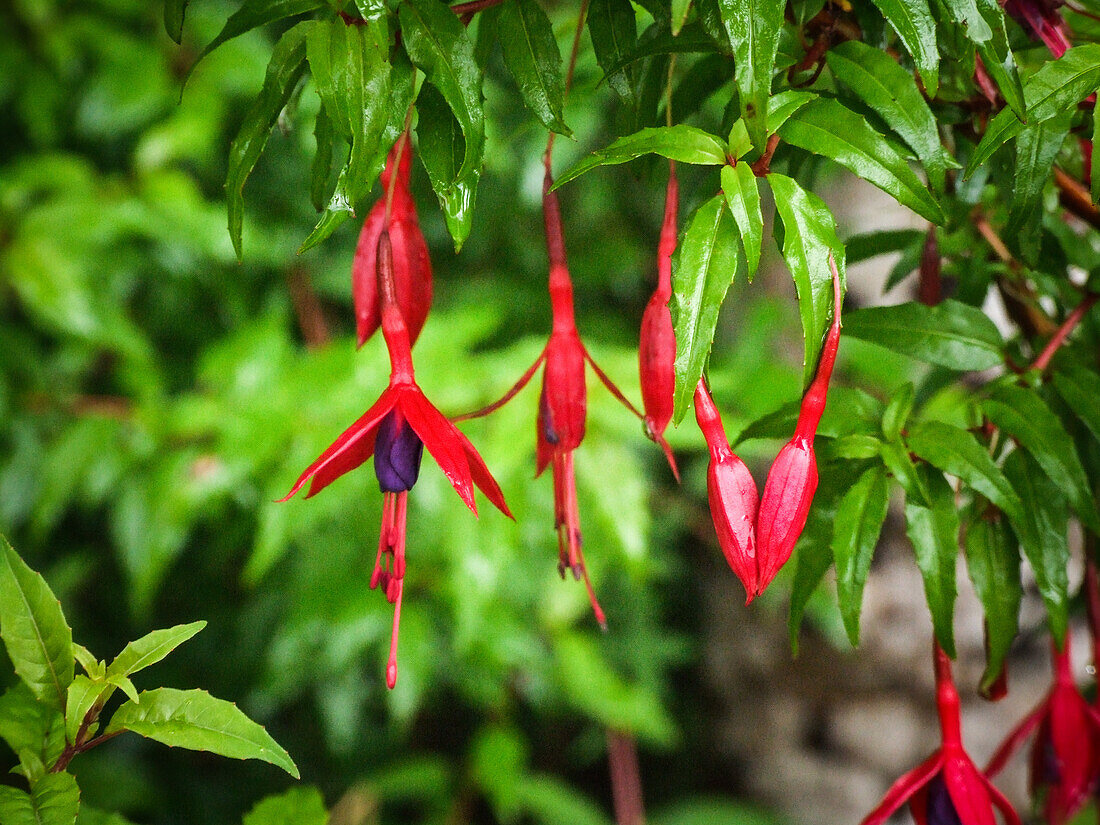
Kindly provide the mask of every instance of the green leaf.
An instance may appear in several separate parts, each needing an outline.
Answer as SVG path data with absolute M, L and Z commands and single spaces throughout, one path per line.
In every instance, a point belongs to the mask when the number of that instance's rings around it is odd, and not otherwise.
M 833 524 L 833 536 L 831 545 L 836 566 L 837 590 L 841 614 L 852 646 L 858 646 L 863 589 L 869 572 L 873 554 L 886 516 L 889 497 L 885 471 L 881 465 L 876 465 L 865 472 L 840 500 Z
M 1100 203 L 1100 175 L 1090 175 L 1090 193 L 1091 199 L 1094 204 Z M 1100 139 L 1100 107 L 1093 105 L 1092 128 L 1092 140 Z
M 84 646 L 74 643 L 73 648 L 74 658 L 91 678 L 101 678 L 105 673 L 105 665 L 100 661 Z
M 181 44 L 182 38 L 182 31 L 185 17 L 185 13 L 189 0 L 164 0 L 164 23 L 167 34 L 176 44 Z
M 1100 44 L 1086 44 L 1069 49 L 1061 58 L 1044 63 L 1024 84 L 1024 99 L 1029 123 L 1039 123 L 1052 118 L 1074 107 L 1100 85 Z M 981 141 L 970 158 L 964 176 L 969 178 L 1005 142 L 1017 136 L 1025 126 L 1010 109 L 1004 109 L 991 120 Z
M 804 336 L 804 385 L 808 385 L 816 368 L 822 342 L 833 311 L 833 292 L 828 257 L 831 251 L 841 277 L 842 295 L 846 288 L 845 249 L 836 235 L 835 220 L 825 203 L 815 195 L 802 189 L 793 179 L 776 173 L 766 176 L 773 193 L 778 219 L 776 229 L 782 236 L 781 246 L 783 255 L 795 282 Z
M 603 150 L 599 150 L 582 159 L 557 177 L 554 185 L 555 189 L 597 167 L 625 163 L 647 154 L 656 154 L 679 162 L 704 165 L 721 165 L 726 163 L 725 144 L 718 138 L 698 128 L 682 124 L 672 126 L 644 128 L 636 133 L 619 138 Z
M 725 206 L 723 197 L 718 194 L 700 206 L 689 220 L 675 251 L 672 263 L 673 293 L 670 306 L 676 338 L 675 376 L 675 421 L 680 421 L 691 405 L 695 389 L 701 376 L 712 345 L 719 311 L 726 292 L 736 275 L 739 265 L 739 242 L 736 227 Z
M 1022 506 L 1019 498 L 985 449 L 970 432 L 942 422 L 929 421 L 916 425 L 908 434 L 907 443 L 910 450 L 936 467 L 959 478 L 966 484 L 983 495 L 1013 518 L 1019 514 Z
M 901 431 L 906 425 L 912 410 L 915 396 L 915 388 L 912 382 L 905 382 L 897 389 L 888 402 L 882 421 L 882 431 L 886 440 L 892 442 L 897 440 Z
M 977 515 L 969 524 L 966 532 L 965 545 L 969 575 L 983 608 L 985 619 L 987 662 L 980 684 L 981 691 L 986 692 L 1000 676 L 1010 646 L 1018 631 L 1018 617 L 1022 594 L 1019 553 L 1010 529 L 1002 517 L 984 518 Z
M 915 245 L 923 245 L 926 235 L 924 231 L 913 229 L 889 230 L 871 232 L 848 237 L 845 241 L 848 263 L 853 264 L 892 252 L 901 252 Z M 845 317 L 845 328 L 849 318 Z
M 873 0 L 876 6 L 894 29 L 912 57 L 919 71 L 929 96 L 935 97 L 938 87 L 939 52 L 937 43 L 935 22 L 932 16 L 927 0 Z
M 562 117 L 564 92 L 561 70 L 562 59 L 550 20 L 536 0 L 507 0 L 502 4 L 497 23 L 504 61 L 518 84 L 525 103 L 547 128 L 564 135 L 572 136 Z
M 754 145 L 762 151 L 768 135 L 768 110 L 772 79 L 782 26 L 785 3 L 780 0 L 718 0 L 718 7 L 734 56 L 736 85 L 738 89 L 742 116 Z
M 597 62 L 611 87 L 627 105 L 636 110 L 638 106 L 634 91 L 635 73 L 630 56 L 637 40 L 637 27 L 634 9 L 628 0 L 593 0 L 590 4 L 587 19 L 587 24 Z
M 956 588 L 955 570 L 958 547 L 959 520 L 953 491 L 942 474 L 923 465 L 918 468 L 923 486 L 929 491 L 930 508 L 907 499 L 906 508 L 907 534 L 914 548 L 917 563 L 922 575 L 926 598 L 931 613 L 935 637 L 944 650 L 952 659 L 955 655 L 952 623 Z
M 251 720 L 232 703 L 215 698 L 204 691 L 161 688 L 140 693 L 140 703 L 126 702 L 115 712 L 105 733 L 129 731 L 169 746 L 206 751 L 237 759 L 259 759 L 280 767 L 296 779 L 300 778 L 298 770 L 290 757 L 261 726 Z
M 0 535 L 0 633 L 15 672 L 39 700 L 58 710 L 64 709 L 66 691 L 74 677 L 75 665 L 72 647 L 72 632 L 66 621 L 59 602 L 41 575 L 29 568 L 5 539 Z
M 1052 172 L 1055 159 L 1069 131 L 1073 111 L 1068 111 L 1042 123 L 1033 123 L 1022 130 L 1016 142 L 1016 159 L 1013 188 L 1008 220 L 1003 235 L 1010 240 L 1025 261 L 1033 265 L 1038 263 L 1043 189 Z
M 891 195 L 899 202 L 934 223 L 941 224 L 946 219 L 941 206 L 889 142 L 869 125 L 864 118 L 834 99 L 819 98 L 801 107 L 777 130 L 784 140 L 807 151 L 829 158 Z
M 953 19 L 959 26 L 968 39 L 977 44 L 983 43 L 993 38 L 993 32 L 978 8 L 975 0 L 943 0 Z
M 21 771 L 33 782 L 46 773 L 48 768 L 60 754 L 65 744 L 64 723 L 61 712 L 45 705 L 38 700 L 23 681 L 18 681 L 0 696 L 0 736 L 18 757 Z
M 847 313 L 844 318 L 844 335 L 868 341 L 913 358 L 959 371 L 984 370 L 1003 363 L 1003 341 L 995 325 L 981 310 L 952 300 L 947 300 L 933 307 L 913 302 L 893 306 L 871 307 Z
M 269 796 L 259 802 L 243 817 L 242 825 L 326 825 L 328 817 L 323 798 L 317 788 L 311 787 L 294 787 L 281 794 Z
M 210 44 L 206 46 L 188 71 L 188 78 L 201 61 L 214 50 L 229 40 L 260 26 L 289 17 L 315 11 L 326 6 L 325 0 L 245 0 L 240 9 L 231 15 L 220 32 Z
M 879 452 L 884 464 L 889 472 L 904 490 L 909 501 L 927 507 L 931 506 L 930 494 L 924 485 L 922 474 L 918 472 L 917 466 L 911 458 L 908 450 L 899 437 L 879 443 Z
M 778 130 L 792 115 L 805 105 L 818 97 L 815 93 L 803 90 L 787 89 L 772 95 L 768 105 L 768 125 L 773 132 Z
M 79 730 L 87 714 L 101 694 L 112 688 L 101 681 L 95 681 L 83 675 L 77 675 L 68 687 L 65 714 L 65 730 L 67 740 L 71 743 L 76 743 Z M 92 730 L 92 736 L 96 731 Z
M 1084 524 L 1094 531 L 1100 533 L 1100 522 L 1090 484 L 1076 451 L 1073 441 L 1059 419 L 1036 392 L 1011 384 L 1000 384 L 994 390 L 991 397 L 982 402 L 982 410 L 988 418 L 1029 452 L 1059 489 L 1063 490 Z
M 517 789 L 520 807 L 529 813 L 529 818 L 542 825 L 610 825 L 608 818 L 600 808 L 571 785 L 565 783 L 550 775 L 533 775 L 524 779 Z
M 334 132 L 332 124 L 323 107 L 317 114 L 314 131 L 316 150 L 311 169 L 310 200 L 316 210 L 321 211 L 331 196 L 333 191 L 330 182 L 334 144 Z
M 679 35 L 685 23 L 691 7 L 691 0 L 671 0 L 670 12 L 671 28 L 671 32 L 674 37 Z
M 62 772 L 47 774 L 34 783 L 31 794 L 10 786 L 0 786 L 0 821 L 5 825 L 74 825 L 79 809 L 80 792 L 75 779 L 71 774 Z
M 238 260 L 242 258 L 243 187 L 265 146 L 271 130 L 306 69 L 305 39 L 312 22 L 303 22 L 286 32 L 276 44 L 269 62 L 261 92 L 246 114 L 239 130 L 230 147 L 226 183 L 228 222 L 229 232 Z
M 980 15 L 990 29 L 991 37 L 983 42 L 976 42 L 978 52 L 988 73 L 1005 99 L 1008 106 L 1018 118 L 1023 119 L 1027 117 L 1024 94 L 1015 59 L 1010 47 L 1007 34 L 1004 11 L 997 0 L 975 0 Z
M 206 626 L 207 622 L 200 620 L 195 622 L 153 631 L 137 640 L 128 643 L 107 668 L 107 676 L 119 675 L 128 676 L 163 659 L 177 647 L 194 636 Z
M 746 275 L 751 282 L 758 266 L 762 248 L 763 228 L 758 182 L 750 166 L 745 163 L 739 163 L 735 166 L 724 165 L 721 170 L 721 181 L 723 193 L 730 211 L 739 230 L 747 264 Z
M 1100 439 L 1100 404 L 1096 403 L 1100 396 L 1100 374 L 1078 367 L 1057 370 L 1052 377 L 1052 382 L 1059 395 L 1088 428 L 1099 441 Z M 1095 176 L 1100 180 L 1100 175 Z
M 421 88 L 417 102 L 419 117 L 416 131 L 419 139 L 419 156 L 439 201 L 450 232 L 458 247 L 459 239 L 467 237 L 472 223 L 473 207 L 480 171 L 475 169 L 468 177 L 462 177 L 461 166 L 465 153 L 465 141 L 460 125 L 441 94 L 432 86 L 426 85 Z
M 817 504 L 811 509 L 806 525 L 794 551 L 795 574 L 792 581 L 788 622 L 788 635 L 793 655 L 797 657 L 799 645 L 799 633 L 806 608 L 818 586 L 833 561 L 833 555 L 830 548 L 831 522 L 822 511 L 820 489 Z
M 1023 503 L 1022 511 L 1012 522 L 1026 557 L 1034 573 L 1037 587 L 1046 607 L 1050 632 L 1059 645 L 1063 643 L 1068 623 L 1069 586 L 1067 570 L 1070 554 L 1067 538 L 1068 510 L 1064 495 L 1026 452 L 1017 449 L 1004 461 L 1003 472 Z
M 944 188 L 948 156 L 942 146 L 935 117 L 911 74 L 883 51 L 857 40 L 851 40 L 838 45 L 826 53 L 826 60 L 834 76 L 849 88 L 881 117 L 914 151 L 926 170 L 931 187 L 938 192 Z

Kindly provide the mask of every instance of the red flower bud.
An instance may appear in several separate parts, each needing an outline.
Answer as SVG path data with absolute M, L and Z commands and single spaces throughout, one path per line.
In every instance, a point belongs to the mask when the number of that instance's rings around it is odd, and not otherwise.
M 585 433 L 586 407 L 585 352 L 577 331 L 573 328 L 568 330 L 553 330 L 545 351 L 545 365 L 537 421 L 537 475 L 541 474 L 555 454 L 570 452 L 580 446 Z
M 695 393 L 696 418 L 708 445 L 710 456 L 708 471 L 708 500 L 720 547 L 729 565 L 745 587 L 747 604 L 758 592 L 757 584 L 758 576 L 755 530 L 758 502 L 756 485 L 747 467 L 730 449 L 718 411 L 704 382 L 700 380 Z
M 398 304 L 409 332 L 410 340 L 414 344 L 424 324 L 432 301 L 432 270 L 426 242 L 420 229 L 414 202 L 409 187 L 412 150 L 406 138 L 394 145 L 382 175 L 383 195 L 370 211 L 359 236 L 352 271 L 352 285 L 356 316 L 358 345 L 365 343 L 380 326 L 381 316 L 377 270 L 377 246 L 383 227 L 388 230 L 393 257 L 393 274 Z M 398 165 L 396 179 L 391 179 L 395 161 Z M 391 184 L 393 188 L 387 217 L 387 203 Z

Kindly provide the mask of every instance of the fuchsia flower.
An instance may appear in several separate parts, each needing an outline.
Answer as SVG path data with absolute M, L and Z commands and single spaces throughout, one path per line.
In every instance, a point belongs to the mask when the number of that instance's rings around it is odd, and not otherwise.
M 409 333 L 404 321 L 396 292 L 392 249 L 388 232 L 383 229 L 378 238 L 378 288 L 381 295 L 381 325 L 392 365 L 389 385 L 377 401 L 305 470 L 282 501 L 289 499 L 310 481 L 306 498 L 313 496 L 343 474 L 360 466 L 374 455 L 376 475 L 384 495 L 383 514 L 378 553 L 369 587 L 380 587 L 395 608 L 386 678 L 389 688 L 395 687 L 397 675 L 396 657 L 405 564 L 407 492 L 417 480 L 423 447 L 427 448 L 466 505 L 477 515 L 473 491 L 475 484 L 500 511 L 512 518 L 498 485 L 472 444 L 425 396 L 415 381 Z
M 1060 58 L 1071 46 L 1065 21 L 1057 10 L 1065 3 L 1056 0 L 1006 0 L 1003 5 L 1005 12 L 1018 22 L 1033 39 L 1043 42 L 1055 58 Z
M 1061 825 L 1070 819 L 1085 803 L 1096 788 L 1099 751 L 1100 716 L 1083 698 L 1074 681 L 1071 666 L 1070 641 L 1067 635 L 1062 651 L 1052 644 L 1054 683 L 1045 699 L 1011 732 L 994 755 L 984 772 L 991 778 L 1001 771 L 1010 758 L 1037 728 L 1038 732 L 1032 748 L 1030 770 L 1030 788 L 1033 798 L 1043 798 L 1044 821 L 1050 825 Z
M 962 744 L 958 694 L 952 677 L 950 660 L 939 645 L 934 644 L 934 660 L 936 679 L 936 700 L 940 721 L 942 744 L 930 757 L 895 782 L 878 806 L 862 821 L 861 825 L 882 825 L 907 800 L 917 825 L 996 825 L 994 807 L 999 809 L 1006 825 L 1020 825 L 1020 819 L 1008 801 L 975 766 Z

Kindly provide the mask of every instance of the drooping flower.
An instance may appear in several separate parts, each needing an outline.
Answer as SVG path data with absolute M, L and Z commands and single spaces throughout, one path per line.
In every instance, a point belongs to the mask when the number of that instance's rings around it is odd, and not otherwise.
M 396 684 L 397 672 L 396 654 L 405 568 L 406 508 L 407 492 L 417 480 L 422 452 L 425 447 L 467 506 L 477 515 L 474 485 L 506 516 L 512 517 L 499 487 L 471 442 L 428 400 L 415 381 L 409 336 L 395 292 L 391 246 L 388 232 L 381 231 L 378 242 L 378 276 L 381 299 L 381 325 L 392 365 L 389 384 L 377 401 L 303 472 L 282 502 L 292 497 L 309 481 L 308 498 L 318 493 L 336 479 L 375 456 L 375 472 L 384 495 L 382 523 L 377 560 L 370 582 L 371 589 L 380 587 L 395 609 L 386 679 L 390 689 Z
M 995 825 L 994 807 L 999 810 L 1006 825 L 1020 825 L 1019 817 L 1008 801 L 976 767 L 964 748 L 962 743 L 958 693 L 952 677 L 950 660 L 939 645 L 934 644 L 934 662 L 936 677 L 936 699 L 941 731 L 941 747 L 918 766 L 898 779 L 887 792 L 879 806 L 866 816 L 860 825 L 881 825 L 902 805 L 909 802 L 911 812 L 917 825 Z
M 769 471 L 757 514 L 756 535 L 758 562 L 757 594 L 762 593 L 789 558 L 804 528 L 818 481 L 818 475 L 813 445 L 816 432 L 826 404 L 827 392 L 839 344 L 842 300 L 839 274 L 831 253 L 829 259 L 833 282 L 834 304 L 833 320 L 823 346 L 815 376 L 802 400 L 799 417 L 793 437 L 781 450 Z
M 663 435 L 674 413 L 674 368 L 676 345 L 669 304 L 672 293 L 671 272 L 671 259 L 676 246 L 678 198 L 678 185 L 674 163 L 670 162 L 664 216 L 658 250 L 658 284 L 642 316 L 639 349 L 640 382 L 645 414 L 644 423 L 647 436 L 662 447 L 674 476 L 679 482 L 679 473 L 671 448 Z
M 1006 738 L 986 767 L 985 774 L 991 778 L 999 773 L 1011 757 L 1033 732 L 1038 731 L 1031 751 L 1029 784 L 1033 798 L 1042 803 L 1043 819 L 1049 825 L 1061 825 L 1070 819 L 1088 800 L 1097 785 L 1100 733 L 1100 717 L 1079 692 L 1072 673 L 1069 635 L 1061 651 L 1052 643 L 1054 682 L 1046 697 Z
M 418 216 L 409 186 L 411 169 L 412 149 L 406 132 L 399 139 L 391 151 L 381 177 L 383 196 L 373 206 L 365 221 L 358 240 L 352 268 L 352 284 L 357 326 L 357 342 L 360 347 L 374 334 L 381 322 L 381 305 L 379 288 L 377 252 L 380 235 L 384 228 L 388 234 L 393 255 L 393 276 L 397 300 L 408 331 L 410 342 L 414 345 L 426 319 L 432 300 L 432 268 L 426 242 L 419 226 Z
M 1058 10 L 1065 3 L 1060 0 L 1006 0 L 1003 5 L 1005 12 L 1018 22 L 1029 36 L 1044 43 L 1055 58 L 1059 58 L 1072 46 L 1065 21 Z

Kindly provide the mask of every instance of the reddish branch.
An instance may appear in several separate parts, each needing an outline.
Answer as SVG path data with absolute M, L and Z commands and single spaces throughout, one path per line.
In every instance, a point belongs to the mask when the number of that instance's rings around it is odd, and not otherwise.
M 1089 293 L 1085 297 L 1058 328 L 1040 354 L 1031 365 L 1031 369 L 1042 371 L 1046 369 L 1054 355 L 1063 344 L 1068 336 L 1088 312 L 1100 299 L 1100 293 Z
M 308 272 L 299 266 L 288 271 L 286 277 L 287 283 L 298 324 L 307 346 L 312 349 L 321 347 L 328 343 L 330 337 L 327 323 L 318 297 L 312 286 Z
M 936 236 L 935 225 L 930 225 L 922 252 L 919 270 L 918 299 L 921 303 L 930 306 L 938 305 L 943 299 L 943 292 L 941 272 L 941 261 Z
M 1089 191 L 1081 182 L 1075 179 L 1058 167 L 1054 167 L 1054 177 L 1055 183 L 1059 190 L 1059 199 L 1062 206 L 1072 214 L 1096 228 L 1100 229 L 1100 211 L 1092 201 Z
M 633 735 L 608 728 L 606 733 L 609 766 L 616 825 L 645 825 L 645 816 L 641 779 L 636 744 Z

